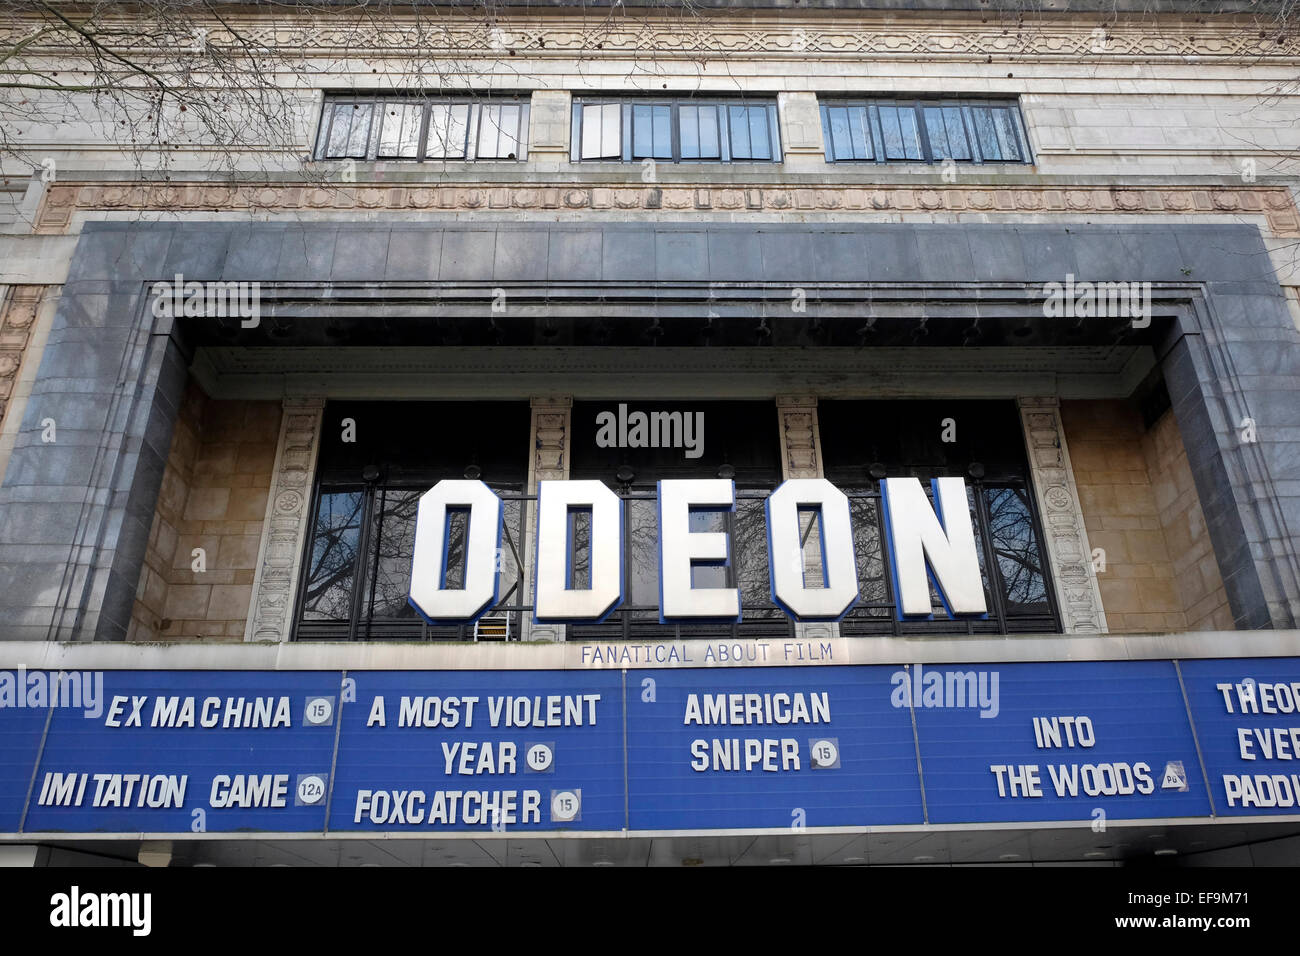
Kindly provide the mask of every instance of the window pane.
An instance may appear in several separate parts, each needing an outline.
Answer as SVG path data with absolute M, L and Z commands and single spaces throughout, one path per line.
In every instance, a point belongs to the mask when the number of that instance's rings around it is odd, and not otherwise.
M 867 131 L 865 109 L 861 108 L 852 108 L 847 110 L 850 136 L 852 147 L 852 158 L 860 160 L 873 158 L 869 135 Z
M 828 107 L 827 112 L 833 157 L 837 160 L 856 158 L 850 131 L 849 109 L 845 107 Z
M 691 106 L 682 106 L 679 111 L 680 147 L 680 154 L 682 159 L 700 159 L 699 128 L 699 118 L 700 108 Z
M 376 493 L 372 533 L 374 540 L 374 554 L 367 556 L 367 580 L 363 595 L 363 608 L 370 606 L 369 617 L 375 619 L 407 619 L 417 617 L 407 598 L 409 592 L 417 511 L 421 492 L 416 490 L 380 489 Z
M 469 104 L 433 104 L 430 109 L 429 128 L 427 138 L 426 155 L 430 157 L 447 158 L 464 158 L 465 151 L 469 109 Z
M 934 160 L 952 159 L 957 160 L 967 160 L 971 158 L 962 123 L 960 108 L 954 107 L 925 107 L 924 112 L 927 134 L 929 138 Z
M 1009 614 L 1039 613 L 1044 615 L 1049 610 L 1038 542 L 1034 530 L 1027 492 L 1021 488 L 986 488 L 985 495 L 989 518 L 989 533 Z
M 952 156 L 948 144 L 948 139 L 941 108 L 928 107 L 923 110 L 927 134 L 929 140 L 933 159 L 938 160 Z
M 606 104 L 598 108 L 601 113 L 601 130 L 599 142 L 599 157 L 619 158 L 622 154 L 621 141 L 621 107 L 617 104 Z
M 731 155 L 734 160 L 751 159 L 751 147 L 748 122 L 745 107 L 729 107 L 729 131 L 731 143 Z
M 580 159 L 591 159 L 600 158 L 605 155 L 601 150 L 602 136 L 602 113 L 603 107 L 596 105 L 588 105 L 582 107 L 581 124 L 581 134 Z
M 653 114 L 654 144 L 654 158 L 672 160 L 671 106 L 655 106 Z
M 365 158 L 367 154 L 371 120 L 373 109 L 373 104 L 362 104 L 352 107 L 351 126 L 349 132 L 347 144 L 347 156 L 355 158 Z
M 360 490 L 341 492 L 322 492 L 312 532 L 311 556 L 303 603 L 302 619 L 308 621 L 347 621 L 351 615 L 351 600 L 359 546 L 364 493 Z
M 765 509 L 765 501 L 770 488 L 751 496 L 743 492 L 738 493 L 733 521 L 733 561 L 736 567 L 736 581 L 741 593 L 742 612 L 745 618 L 784 616 L 772 603 Z
M 751 158 L 769 160 L 773 157 L 768 134 L 767 111 L 764 107 L 750 107 L 746 110 L 749 116 L 749 131 L 751 146 Z
M 658 527 L 657 502 L 651 499 L 629 501 L 628 510 L 627 536 L 628 559 L 627 576 L 630 604 L 657 608 L 659 599 L 658 588 Z
M 328 146 L 326 154 L 327 158 L 340 158 L 346 156 L 350 126 L 353 115 L 355 111 L 353 104 L 337 104 L 332 107 L 332 124 L 330 129 Z
M 516 105 L 483 105 L 481 114 L 477 152 L 477 158 L 497 158 L 514 159 L 519 158 L 520 150 L 519 134 L 521 113 L 521 107 Z
M 591 589 L 591 530 L 592 508 L 570 508 L 568 515 L 569 561 L 569 579 L 566 583 L 566 587 L 577 590 Z
M 418 140 L 422 118 L 422 107 L 417 104 L 390 103 L 385 106 L 383 113 L 378 155 L 384 157 L 415 158 L 418 154 Z
M 920 143 L 919 131 L 917 125 L 916 111 L 912 108 L 899 108 L 899 116 L 903 137 L 906 159 L 919 160 L 923 158 Z
M 718 123 L 718 108 L 712 106 L 698 108 L 699 138 L 699 159 L 721 159 L 719 128 Z
M 728 587 L 728 577 L 729 569 L 726 565 L 711 562 L 692 565 L 690 571 L 691 584 L 693 588 L 704 589 L 719 589 Z M 692 533 L 727 533 L 727 512 L 711 509 L 700 509 L 689 512 L 688 525 Z M 734 560 L 734 542 L 732 542 L 732 552 L 728 557 Z
M 896 107 L 888 106 L 881 106 L 878 111 L 884 139 L 884 151 L 887 159 L 896 160 L 905 158 L 902 133 L 898 116 L 899 111 Z
M 632 157 L 638 159 L 653 156 L 653 130 L 651 110 L 649 106 L 638 105 L 633 107 Z
M 619 112 L 620 108 L 618 104 L 605 104 L 603 105 L 585 105 L 582 109 L 582 128 L 581 159 L 619 158 L 620 154 Z
M 986 161 L 998 161 L 1001 157 L 1001 153 L 994 128 L 990 110 L 984 107 L 972 108 L 971 113 L 974 120 L 978 143 L 982 158 Z
M 844 491 L 850 496 L 850 513 L 855 555 L 855 565 L 858 570 L 860 603 L 864 605 L 885 605 L 889 600 L 882 551 L 878 499 L 864 496 L 870 493 L 869 489 L 858 489 L 848 488 Z
M 956 160 L 971 160 L 971 153 L 966 138 L 964 125 L 959 107 L 943 107 L 943 113 L 944 123 L 946 128 L 948 148 L 952 151 L 947 155 Z
M 878 111 L 883 135 L 885 158 L 892 160 L 918 160 L 922 159 L 915 110 L 911 107 L 902 107 L 881 105 Z
M 1005 161 L 1018 161 L 1022 158 L 1020 154 L 1014 122 L 1010 110 L 1006 109 L 994 109 L 993 113 L 1000 149 L 1000 158 Z
M 632 143 L 632 158 L 637 159 L 650 158 L 671 160 L 671 107 L 658 105 L 634 105 L 632 109 L 633 120 Z

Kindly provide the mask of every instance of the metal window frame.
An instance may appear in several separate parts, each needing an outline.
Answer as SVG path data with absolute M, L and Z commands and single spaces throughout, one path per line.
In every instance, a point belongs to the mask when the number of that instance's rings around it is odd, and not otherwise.
M 922 634 L 937 636 L 1017 633 L 1016 621 L 1031 622 L 1031 629 L 1059 634 L 1062 621 L 1037 502 L 1030 477 L 979 479 L 966 477 L 974 505 L 971 512 L 981 552 L 989 610 L 988 619 L 898 620 L 891 556 L 886 548 L 883 503 L 878 483 L 870 482 L 843 490 L 850 500 L 874 502 L 885 601 L 855 604 L 840 624 L 862 637 L 875 632 L 904 636 Z M 473 640 L 474 624 L 432 626 L 421 619 L 403 621 L 376 619 L 373 615 L 373 571 L 377 558 L 376 500 L 381 490 L 415 490 L 423 486 L 406 481 L 390 484 L 325 481 L 316 483 L 304 549 L 304 567 L 295 601 L 292 640 L 360 642 L 379 639 L 444 640 Z M 349 618 L 346 622 L 314 622 L 302 620 L 318 512 L 324 494 L 359 490 L 363 493 L 359 538 L 350 587 Z M 630 534 L 625 533 L 621 558 L 626 600 L 601 623 L 571 624 L 571 640 L 635 640 L 633 630 L 648 625 L 661 630 L 671 628 L 673 640 L 707 639 L 725 636 L 735 639 L 796 637 L 795 621 L 784 613 L 745 618 L 738 622 L 657 623 L 658 606 L 631 603 L 630 581 L 634 556 Z M 1045 592 L 1046 614 L 1009 614 L 1007 588 L 993 543 L 986 492 L 1004 488 L 1022 489 L 1027 506 Z M 737 515 L 734 511 L 725 513 L 723 520 L 730 543 L 725 586 L 737 587 L 741 555 L 736 532 Z M 632 528 L 632 503 L 656 501 L 654 487 L 618 488 L 623 528 Z M 503 486 L 494 489 L 504 503 L 521 502 L 520 527 L 526 529 L 538 495 Z M 535 607 L 520 593 L 493 606 L 488 614 L 531 614 Z M 737 490 L 737 498 L 767 498 L 780 482 L 769 488 L 750 487 Z M 742 605 L 751 610 L 780 611 L 774 603 Z M 527 578 L 520 553 L 518 589 Z M 864 620 L 874 623 L 876 628 L 862 628 Z M 644 616 L 656 611 L 653 622 Z
M 526 162 L 529 147 L 528 136 L 530 105 L 524 93 L 456 94 L 433 96 L 398 93 L 325 92 L 313 152 L 313 160 L 325 162 L 346 160 L 373 162 L 377 161 L 406 163 L 491 161 L 496 162 Z M 379 147 L 383 129 L 382 114 L 386 104 L 420 105 L 421 116 L 417 155 L 413 157 L 380 154 Z M 328 155 L 328 145 L 334 118 L 334 107 L 341 104 L 370 105 L 371 113 L 365 155 Z M 504 156 L 479 157 L 478 152 L 484 107 L 499 107 L 518 106 L 520 111 L 515 139 L 519 147 L 514 160 Z M 429 155 L 428 140 L 432 105 L 469 106 L 462 156 Z
M 971 513 L 988 583 L 986 595 L 989 605 L 987 620 L 968 618 L 929 620 L 899 620 L 891 556 L 884 544 L 887 538 L 884 526 L 883 502 L 878 483 L 872 481 L 851 489 L 842 489 L 850 500 L 875 502 L 877 539 L 882 543 L 880 554 L 885 601 L 869 604 L 857 603 L 839 623 L 852 636 L 869 636 L 872 630 L 860 627 L 863 620 L 879 622 L 878 632 L 901 636 L 926 634 L 938 637 L 959 635 L 996 634 L 1002 635 L 1018 633 L 1012 626 L 1017 620 L 1051 625 L 1044 633 L 1060 633 L 1061 618 L 1036 499 L 1030 478 L 977 479 L 964 476 L 974 504 Z M 1005 582 L 992 543 L 986 494 L 989 489 L 1018 488 L 1025 490 L 1046 598 L 1047 614 L 1008 614 Z M 860 614 L 865 609 L 885 612 L 875 615 Z
M 492 102 L 478 101 L 472 104 L 469 126 L 474 129 L 474 134 L 469 137 L 472 147 L 472 153 L 467 147 L 466 158 L 476 160 L 510 162 L 518 162 L 526 159 L 528 148 L 528 139 L 527 135 L 530 111 L 528 102 Z M 519 113 L 513 138 L 518 147 L 517 154 L 514 158 L 498 155 L 482 156 L 480 152 L 484 130 L 484 117 L 494 110 L 501 110 L 512 106 L 518 107 Z M 500 138 L 507 128 L 498 120 L 494 121 L 488 120 L 495 123 L 497 144 L 499 150 Z
M 391 483 L 317 480 L 314 485 L 303 555 L 303 568 L 295 598 L 290 640 L 359 642 L 397 639 L 431 641 L 439 640 L 474 641 L 475 625 L 471 623 L 452 625 L 431 625 L 422 618 L 404 620 L 374 618 L 374 570 L 377 566 L 379 538 L 375 509 L 379 492 L 427 490 L 429 486 L 407 480 Z M 304 621 L 304 603 L 310 579 L 310 564 L 319 509 L 324 495 L 359 490 L 363 496 L 358 544 L 353 566 L 349 603 L 349 618 L 345 621 Z M 520 501 L 520 547 L 526 539 L 530 510 L 538 495 L 527 493 L 523 486 L 491 486 L 505 506 Z M 526 578 L 525 553 L 517 554 L 518 576 L 515 599 L 510 603 L 496 603 L 487 614 L 533 613 L 534 605 L 520 603 L 523 585 Z
M 335 161 L 348 159 L 364 160 L 371 155 L 376 133 L 374 121 L 375 97 L 343 95 L 331 97 L 327 95 L 323 102 L 314 155 L 317 160 Z M 367 134 L 367 144 L 364 156 L 355 156 L 350 153 L 332 156 L 327 154 L 335 117 L 335 107 L 347 105 L 357 107 L 363 105 L 371 106 L 370 125 Z
M 671 159 L 654 159 L 658 162 L 677 164 L 742 164 L 775 165 L 783 163 L 784 158 L 776 100 L 763 98 L 654 96 L 638 97 L 604 96 L 573 97 L 571 113 L 570 159 L 573 163 L 593 163 L 602 162 L 641 163 L 646 158 L 632 159 L 632 106 L 669 106 L 670 112 Z M 768 159 L 732 159 L 730 145 L 730 107 L 765 108 L 772 156 Z M 582 140 L 583 106 L 619 105 L 621 157 L 582 158 Z M 719 159 L 681 158 L 680 110 L 682 106 L 718 109 Z
M 993 164 L 1023 166 L 1034 165 L 1035 160 L 1029 145 L 1027 128 L 1018 98 L 971 98 L 944 96 L 917 96 L 913 97 L 832 97 L 819 100 L 823 133 L 823 146 L 827 162 L 836 164 L 869 163 L 881 165 L 906 163 L 936 165 L 947 161 L 947 157 L 936 157 L 925 120 L 924 108 L 959 108 L 971 159 L 951 159 L 955 163 L 978 165 Z M 1022 160 L 986 158 L 980 146 L 971 111 L 976 108 L 1006 110 L 1011 119 Z M 891 159 L 886 157 L 878 111 L 881 105 L 913 110 L 922 154 L 921 159 Z M 837 155 L 831 131 L 829 110 L 839 108 L 864 108 L 869 116 L 868 143 L 869 158 Z

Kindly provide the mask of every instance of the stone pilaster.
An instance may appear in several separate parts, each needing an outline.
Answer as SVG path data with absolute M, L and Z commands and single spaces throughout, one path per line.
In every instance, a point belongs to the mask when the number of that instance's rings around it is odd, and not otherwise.
M 1069 634 L 1090 634 L 1107 632 L 1107 625 L 1076 485 L 1060 416 L 1059 399 L 1050 397 L 1023 397 L 1018 400 L 1034 488 L 1040 512 L 1048 558 L 1061 615 L 1063 632 Z
M 538 90 L 531 94 L 530 106 L 528 151 L 530 161 L 554 161 L 563 162 L 569 159 L 570 141 L 571 95 L 568 91 Z
M 798 395 L 784 395 L 776 397 L 783 479 L 824 477 L 820 443 L 816 396 Z M 833 622 L 797 623 L 795 624 L 796 636 L 801 639 L 816 640 L 839 637 L 838 624 Z M 816 568 L 805 567 L 805 571 L 816 571 Z
M 536 496 L 539 480 L 566 480 L 569 476 L 572 396 L 544 396 L 531 399 L 530 455 L 528 481 L 528 493 Z M 524 540 L 524 595 L 533 595 L 535 583 L 535 545 L 537 529 L 537 509 L 534 503 L 527 509 Z M 522 639 L 537 641 L 564 641 L 566 627 L 561 624 L 533 624 L 530 612 L 521 626 Z
M 245 637 L 249 641 L 286 641 L 290 638 L 310 512 L 313 486 L 325 400 L 321 398 L 286 398 L 283 404 L 283 416 L 256 569 Z
M 783 479 L 798 478 L 823 477 L 823 470 L 817 414 L 817 398 L 813 396 L 781 395 L 776 398 L 783 472 Z
M 815 92 L 783 92 L 778 94 L 778 110 L 784 162 L 789 165 L 825 164 L 825 157 L 820 110 Z

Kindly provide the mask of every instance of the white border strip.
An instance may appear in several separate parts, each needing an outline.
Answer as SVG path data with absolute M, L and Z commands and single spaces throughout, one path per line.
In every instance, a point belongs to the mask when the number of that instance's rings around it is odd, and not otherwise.
M 258 670 L 266 671 L 419 670 L 600 670 L 615 669 L 906 664 L 934 664 L 1154 660 L 1213 658 L 1300 657 L 1300 629 L 1140 635 L 960 637 L 860 637 L 854 638 L 583 643 L 268 643 L 186 642 L 141 644 L 103 643 L 0 642 L 0 669 L 61 670 Z
M 22 833 L 0 833 L 0 842 L 26 843 L 77 840 L 165 840 L 182 841 L 245 840 L 359 840 L 380 841 L 413 839 L 426 840 L 459 839 L 470 840 L 637 839 L 737 837 L 897 834 L 927 834 L 989 830 L 1010 834 L 1027 830 L 1067 830 L 1088 828 L 1092 821 L 1019 821 L 958 824 L 925 824 L 790 828 L 570 831 L 507 830 L 500 832 L 428 830 L 420 828 L 398 831 L 313 831 L 291 832 L 254 831 L 202 832 L 93 832 L 29 831 Z M 1138 828 L 1300 823 L 1300 814 L 1270 816 L 1159 818 L 1114 821 L 1107 819 L 1107 829 L 1118 827 Z

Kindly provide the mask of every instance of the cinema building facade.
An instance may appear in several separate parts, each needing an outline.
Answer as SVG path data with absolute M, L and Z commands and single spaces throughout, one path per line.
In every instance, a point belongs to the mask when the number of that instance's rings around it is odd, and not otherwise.
M 1263 105 L 1249 93 L 1300 66 L 1295 41 L 1261 47 L 1245 18 L 1100 23 L 1086 9 L 1012 36 L 974 13 L 776 11 L 758 3 L 701 17 L 711 51 L 697 68 L 674 20 L 649 13 L 592 46 L 576 12 L 502 19 L 517 54 L 506 70 L 478 23 L 455 29 L 481 70 L 453 97 L 412 97 L 401 83 L 341 75 L 304 96 L 303 146 L 314 174 L 230 184 L 190 170 L 158 184 L 55 139 L 60 174 L 15 198 L 0 358 L 9 372 L 0 442 L 0 665 L 16 676 L 7 715 L 33 742 L 8 754 L 0 836 L 13 859 L 59 863 L 87 850 L 145 863 L 1107 863 L 1296 863 L 1300 823 L 1294 742 L 1300 681 L 1300 355 L 1296 195 L 1294 97 Z M 422 497 L 441 482 L 482 483 L 499 504 L 491 602 L 458 620 L 426 615 L 409 599 Z M 902 608 L 899 545 L 885 482 L 959 479 L 982 613 L 955 614 L 930 548 L 930 608 Z M 686 560 L 686 590 L 736 593 L 740 615 L 666 614 L 664 483 L 728 483 L 730 501 L 689 509 L 678 539 L 725 541 L 722 552 Z M 565 482 L 601 482 L 620 530 L 612 551 L 596 548 L 597 508 L 571 507 L 539 547 L 538 492 Z M 455 498 L 440 516 L 435 588 L 469 588 L 476 515 Z M 832 615 L 794 614 L 774 583 L 782 563 L 807 592 L 828 586 L 836 546 L 851 554 L 857 597 Z M 615 553 L 620 600 L 597 616 L 545 617 L 534 602 L 548 566 L 561 592 L 595 588 Z M 784 483 L 818 479 L 845 497 L 843 512 L 800 505 L 778 533 L 768 501 Z M 331 53 L 327 26 L 287 23 L 285 42 Z M 42 699 L 21 679 L 64 671 Z M 650 81 L 632 70 L 659 45 Z

